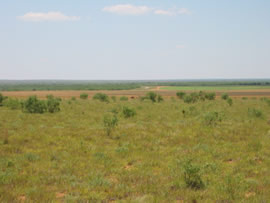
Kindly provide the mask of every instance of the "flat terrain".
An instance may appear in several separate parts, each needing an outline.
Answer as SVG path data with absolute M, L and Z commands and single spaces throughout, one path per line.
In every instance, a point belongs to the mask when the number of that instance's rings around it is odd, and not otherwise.
M 187 104 L 177 99 L 156 103 L 136 100 L 111 102 L 107 103 L 91 100 L 78 100 L 63 100 L 61 104 L 61 111 L 57 113 L 31 114 L 5 107 L 0 107 L 0 202 L 178 202 L 267 202 L 270 198 L 270 105 L 264 99 L 234 99 L 231 107 L 225 100 L 202 101 L 192 104 Z M 109 137 L 106 133 L 103 122 L 104 116 L 115 114 L 119 120 L 118 125 Z M 136 113 L 135 117 L 126 118 L 123 111 L 124 107 L 132 108 Z M 79 95 L 79 92 L 62 92 L 63 96 Z M 192 186 L 192 181 L 196 181 L 197 188 Z M 26 96 L 26 92 L 22 92 L 22 97 Z M 49 92 L 40 92 L 44 95 Z
M 121 96 L 136 97 L 143 96 L 149 91 L 155 91 L 162 95 L 162 96 L 169 97 L 175 96 L 177 91 L 184 91 L 189 92 L 202 90 L 203 91 L 212 91 L 216 92 L 217 96 L 219 96 L 226 91 L 230 96 L 235 97 L 270 97 L 270 88 L 265 87 L 259 88 L 255 86 L 251 86 L 248 88 L 244 86 L 240 90 L 240 87 L 201 87 L 180 87 L 182 88 L 176 87 L 163 87 L 157 86 L 159 87 L 146 87 L 136 90 L 112 90 L 106 91 L 102 90 L 98 91 L 97 90 L 93 91 L 73 91 L 75 90 L 69 91 L 65 90 L 61 91 L 8 91 L 2 92 L 3 95 L 8 96 L 20 98 L 24 98 L 28 97 L 32 95 L 36 95 L 41 98 L 45 98 L 49 94 L 63 98 L 70 98 L 74 96 L 78 98 L 81 93 L 87 93 L 91 97 L 98 92 L 102 92 L 110 96 Z

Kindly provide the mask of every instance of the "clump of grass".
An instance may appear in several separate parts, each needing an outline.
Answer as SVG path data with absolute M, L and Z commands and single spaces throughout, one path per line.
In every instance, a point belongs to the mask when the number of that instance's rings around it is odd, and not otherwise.
M 88 99 L 88 94 L 87 93 L 84 93 L 80 94 L 80 99 L 84 99 L 84 100 Z
M 118 119 L 116 115 L 117 114 L 110 115 L 112 114 L 109 114 L 105 115 L 103 119 L 103 123 L 107 136 L 111 136 L 111 134 L 113 130 L 114 129 L 115 129 L 118 124 Z
M 133 117 L 137 114 L 136 113 L 135 109 L 134 109 L 124 106 L 122 112 L 125 118 L 128 118 Z
M 200 171 L 202 171 L 201 170 L 200 166 L 196 165 L 192 163 L 192 160 L 188 160 L 184 163 L 183 167 L 184 171 L 184 179 L 186 186 L 192 189 L 198 190 L 199 189 L 203 189 L 205 186 L 205 184 L 202 179 Z
M 94 95 L 93 98 L 94 100 L 98 100 L 102 102 L 109 102 L 109 98 L 108 95 L 107 95 L 103 93 L 98 93 Z

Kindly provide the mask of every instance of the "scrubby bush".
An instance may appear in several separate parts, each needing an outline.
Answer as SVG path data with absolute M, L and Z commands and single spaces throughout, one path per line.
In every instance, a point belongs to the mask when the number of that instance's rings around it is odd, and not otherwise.
M 3 106 L 5 106 L 13 110 L 17 109 L 21 109 L 22 105 L 22 102 L 20 100 L 16 99 L 8 98 L 9 99 L 5 99 L 3 102 Z
M 148 92 L 146 96 L 146 97 L 152 101 L 152 102 L 156 102 L 157 94 L 154 92 Z
M 246 97 L 242 97 L 242 100 L 248 100 L 248 98 Z
M 73 96 L 71 99 L 72 101 L 76 101 L 76 97 Z
M 229 97 L 228 93 L 223 93 L 221 96 L 221 97 L 223 100 L 227 100 Z
M 41 114 L 45 112 L 46 112 L 47 108 L 46 101 L 40 100 L 35 96 L 30 96 L 23 104 L 23 109 L 25 112 L 32 113 L 41 113 Z
M 59 112 L 60 110 L 60 104 L 61 100 L 60 98 L 56 98 L 52 95 L 48 95 L 47 98 L 47 111 L 51 113 Z
M 6 98 L 7 100 L 7 97 L 3 96 L 0 92 L 0 106 L 3 106 L 3 103 Z
M 233 100 L 230 98 L 227 98 L 227 102 L 231 107 L 233 103 Z
M 120 99 L 120 101 L 128 101 L 128 97 L 124 96 L 121 96 Z
M 177 92 L 176 95 L 179 99 L 183 99 L 186 94 L 185 92 Z
M 191 160 L 189 160 L 185 162 L 183 166 L 184 172 L 184 179 L 186 186 L 192 189 L 199 190 L 197 189 L 201 189 L 205 187 L 205 185 L 201 177 L 200 171 L 200 167 L 196 165 L 193 164 Z
M 205 98 L 209 100 L 215 100 L 216 94 L 215 92 L 211 92 L 209 93 L 205 93 Z
M 217 124 L 217 123 L 222 121 L 222 119 L 221 115 L 217 112 L 207 112 L 209 113 L 205 114 L 204 119 L 204 124 L 209 126 L 213 125 L 212 126 Z
M 118 124 L 118 119 L 116 115 L 117 114 L 110 115 L 112 114 L 108 115 L 110 114 L 106 115 L 105 114 L 103 121 L 104 126 L 107 136 L 110 136 L 112 132 L 112 131 Z
M 163 97 L 161 95 L 157 95 L 157 102 L 161 102 L 164 101 Z
M 251 117 L 262 118 L 263 116 L 263 114 L 261 110 L 254 108 L 248 108 L 248 113 Z
M 123 107 L 123 111 L 122 112 L 125 118 L 128 118 L 133 117 L 137 114 L 136 113 L 135 109 L 134 109 L 127 107 Z
M 96 93 L 93 97 L 94 100 L 98 100 L 102 102 L 109 102 L 109 98 L 108 95 L 107 95 L 103 93 Z
M 82 93 L 81 95 L 80 93 L 80 98 L 83 99 L 88 99 L 88 94 L 86 93 Z

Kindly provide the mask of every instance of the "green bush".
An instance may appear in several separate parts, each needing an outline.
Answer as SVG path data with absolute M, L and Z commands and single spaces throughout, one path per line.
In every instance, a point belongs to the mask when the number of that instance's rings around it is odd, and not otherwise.
M 150 99 L 153 103 L 156 102 L 157 94 L 154 92 L 148 92 L 146 96 L 146 98 Z
M 176 95 L 179 99 L 183 99 L 186 94 L 185 92 L 177 92 Z
M 7 97 L 3 96 L 0 92 L 0 106 L 3 106 L 3 103 L 6 98 L 7 100 Z
M 108 95 L 107 95 L 103 93 L 96 93 L 93 97 L 94 100 L 98 100 L 102 102 L 109 102 L 109 98 Z
M 221 96 L 221 97 L 223 100 L 227 100 L 229 97 L 228 93 L 223 93 Z
M 73 96 L 71 99 L 72 101 L 76 101 L 76 97 Z
M 134 116 L 136 115 L 136 111 L 134 109 L 127 107 L 123 107 L 123 111 L 122 112 L 125 118 L 135 117 Z
M 215 100 L 216 94 L 215 92 L 209 92 L 211 93 L 206 93 L 205 96 L 206 99 L 211 100 Z
M 23 104 L 23 109 L 25 112 L 32 113 L 38 113 L 42 114 L 42 113 L 46 112 L 47 108 L 46 101 L 40 100 L 35 96 L 30 96 Z
M 261 110 L 253 108 L 248 108 L 248 113 L 251 117 L 262 118 L 263 116 L 263 114 Z
M 161 95 L 157 95 L 157 102 L 161 102 L 164 101 L 163 97 Z
M 82 93 L 81 95 L 80 93 L 80 98 L 83 99 L 88 99 L 88 94 L 86 93 Z
M 5 106 L 13 110 L 17 109 L 21 109 L 22 105 L 22 102 L 20 100 L 16 99 L 8 98 L 9 99 L 5 99 L 3 102 L 3 106 Z
M 60 110 L 60 103 L 61 99 L 60 98 L 56 98 L 52 95 L 48 95 L 47 98 L 47 111 L 51 113 L 59 112 Z
M 227 102 L 231 107 L 233 103 L 233 100 L 230 98 L 227 98 Z
M 128 101 L 128 97 L 124 96 L 122 96 L 121 98 L 120 96 L 120 101 Z
M 196 189 L 195 190 L 204 188 L 205 186 L 205 185 L 201 177 L 200 171 L 200 167 L 193 164 L 191 160 L 189 160 L 185 162 L 183 166 L 184 172 L 184 179 L 186 186 L 192 189 Z
M 103 121 L 104 126 L 107 136 L 110 136 L 112 132 L 112 131 L 118 124 L 118 119 L 116 115 L 116 114 L 111 115 L 107 114 L 109 115 L 105 115 Z
M 208 112 L 204 117 L 204 124 L 209 126 L 211 125 L 215 125 L 218 123 L 216 122 L 221 122 L 222 120 L 222 118 L 218 112 Z

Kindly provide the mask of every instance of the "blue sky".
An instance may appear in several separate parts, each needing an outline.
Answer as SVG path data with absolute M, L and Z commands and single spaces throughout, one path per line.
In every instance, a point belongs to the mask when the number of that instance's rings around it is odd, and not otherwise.
M 219 78 L 270 78 L 270 0 L 265 0 L 173 0 L 169 1 L 161 0 L 134 0 L 130 1 L 110 0 L 45 0 L 10 0 L 6 1 L 2 0 L 0 6 L 0 79 L 106 79 L 110 80 L 127 79 L 196 79 Z

